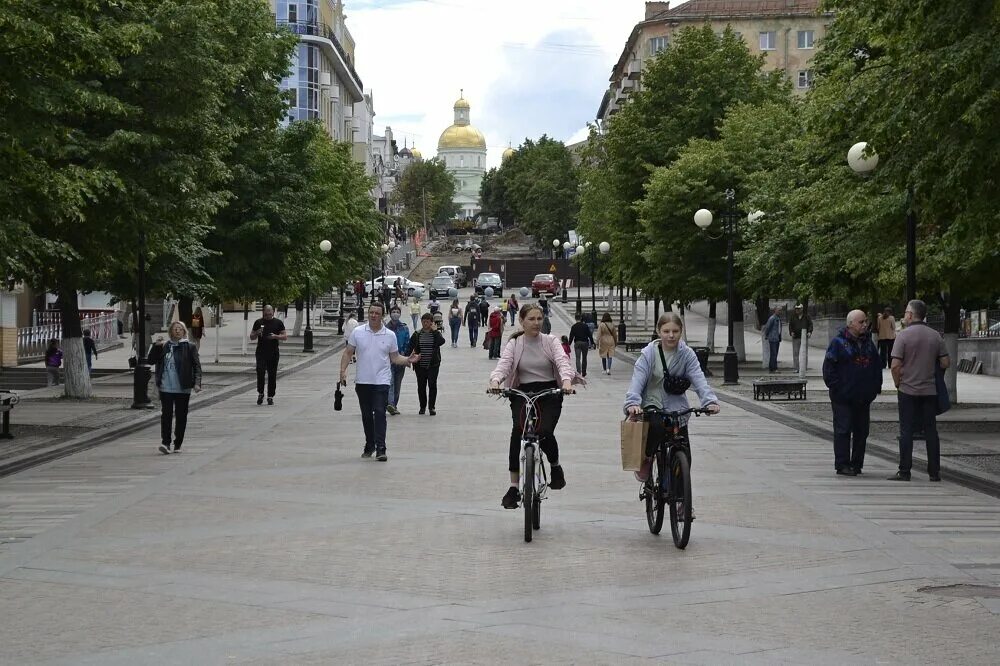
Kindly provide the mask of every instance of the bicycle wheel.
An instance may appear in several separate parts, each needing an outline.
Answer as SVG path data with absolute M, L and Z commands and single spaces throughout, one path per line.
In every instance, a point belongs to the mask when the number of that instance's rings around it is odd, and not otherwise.
M 525 457 L 523 475 L 522 503 L 524 511 L 524 538 L 525 542 L 531 542 L 533 534 L 533 521 L 534 505 L 536 497 L 535 492 L 535 461 L 534 446 L 527 444 L 524 448 Z
M 674 453 L 672 459 L 670 484 L 672 492 L 668 496 L 672 536 L 676 547 L 683 550 L 689 541 L 691 526 L 691 499 L 692 501 L 690 470 L 687 455 L 684 451 L 679 450 Z
M 536 494 L 533 500 L 532 522 L 532 526 L 534 530 L 540 530 L 540 516 L 541 498 Z
M 647 524 L 651 533 L 655 535 L 660 533 L 664 518 L 664 495 L 663 484 L 665 476 L 665 463 L 663 451 L 658 451 L 655 458 L 655 469 L 651 470 L 646 482 L 644 491 L 646 507 Z

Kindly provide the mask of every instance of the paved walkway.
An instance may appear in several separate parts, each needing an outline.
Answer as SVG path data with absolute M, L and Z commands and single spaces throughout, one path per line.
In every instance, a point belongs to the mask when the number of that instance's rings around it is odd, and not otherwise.
M 337 360 L 327 360 L 283 379 L 274 408 L 255 406 L 252 390 L 193 413 L 184 455 L 159 456 L 154 427 L 0 481 L 0 664 L 167 664 L 630 663 L 995 664 L 1000 616 L 1000 501 L 950 483 L 930 484 L 920 475 L 910 485 L 883 481 L 893 465 L 873 459 L 859 479 L 833 476 L 828 442 L 733 407 L 693 423 L 696 523 L 686 552 L 647 532 L 635 482 L 619 468 L 618 449 L 620 406 L 630 368 L 619 362 L 612 377 L 591 373 L 591 387 L 567 400 L 559 430 L 568 484 L 543 506 L 542 529 L 531 544 L 522 543 L 520 513 L 499 508 L 506 481 L 507 406 L 483 394 L 491 363 L 481 349 L 445 347 L 437 417 L 417 416 L 412 373 L 407 375 L 399 416 L 390 418 L 389 463 L 363 461 L 357 405 L 349 398 L 342 413 L 330 409 Z

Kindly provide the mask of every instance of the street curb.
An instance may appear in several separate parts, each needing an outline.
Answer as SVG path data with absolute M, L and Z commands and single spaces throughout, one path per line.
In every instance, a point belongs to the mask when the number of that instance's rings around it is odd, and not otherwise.
M 33 452 L 0 462 L 0 479 L 37 466 L 93 448 L 133 431 L 147 427 L 159 421 L 160 414 L 154 411 L 143 416 L 138 416 L 144 412 L 138 411 L 136 419 L 125 423 L 96 430 L 65 441 L 42 450 Z M 256 378 L 245 382 L 235 384 L 197 401 L 192 401 L 189 412 L 216 404 L 247 390 L 256 387 Z M 300 361 L 277 372 L 279 378 L 320 363 L 343 349 L 344 343 L 342 339 L 324 351 L 316 352 L 315 356 Z

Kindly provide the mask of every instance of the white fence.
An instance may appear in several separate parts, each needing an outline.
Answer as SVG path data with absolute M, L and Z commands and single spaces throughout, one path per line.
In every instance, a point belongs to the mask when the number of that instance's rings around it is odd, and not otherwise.
M 50 339 L 62 339 L 61 313 L 52 311 L 40 312 L 35 311 L 33 318 L 36 325 L 17 329 L 17 356 L 19 361 L 43 357 Z M 117 331 L 118 319 L 116 313 L 81 315 L 81 329 L 89 329 L 99 351 L 115 345 L 119 341 Z

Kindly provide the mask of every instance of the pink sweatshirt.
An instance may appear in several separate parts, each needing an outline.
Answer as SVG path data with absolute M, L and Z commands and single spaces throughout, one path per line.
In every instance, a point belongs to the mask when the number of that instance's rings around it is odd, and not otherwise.
M 504 347 L 496 367 L 490 377 L 490 382 L 506 383 L 507 388 L 516 388 L 519 383 L 517 369 L 523 350 L 523 335 L 508 341 Z M 575 384 L 580 383 L 586 383 L 582 377 L 578 377 L 569 359 L 563 351 L 559 338 L 545 334 L 539 334 L 545 355 L 553 367 L 553 379 L 559 382 L 569 381 Z

